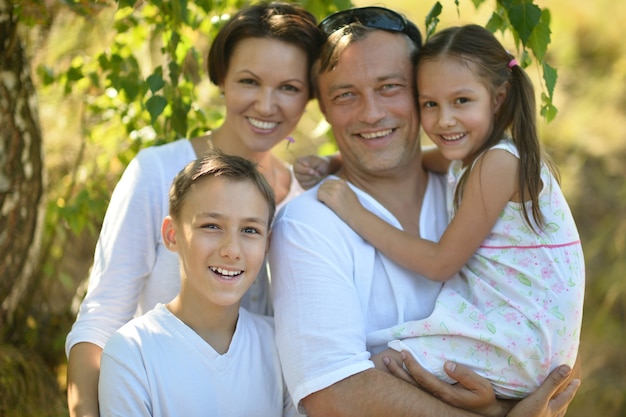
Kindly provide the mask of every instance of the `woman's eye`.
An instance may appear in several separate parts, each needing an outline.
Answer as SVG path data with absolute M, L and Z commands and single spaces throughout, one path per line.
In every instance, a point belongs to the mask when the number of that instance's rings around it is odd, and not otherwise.
M 300 88 L 297 87 L 293 85 L 288 85 L 290 84 L 282 86 L 282 89 L 286 91 L 293 92 L 295 93 L 300 92 Z
M 468 98 L 463 97 L 456 99 L 457 104 L 462 104 L 466 103 L 470 101 Z
M 248 78 L 244 79 L 241 79 L 239 82 L 239 83 L 247 85 L 255 85 L 257 84 L 256 80 Z

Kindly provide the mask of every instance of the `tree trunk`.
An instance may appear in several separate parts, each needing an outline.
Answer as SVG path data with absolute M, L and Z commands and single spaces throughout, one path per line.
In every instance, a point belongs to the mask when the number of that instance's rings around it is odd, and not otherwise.
M 41 205 L 43 185 L 42 137 L 37 112 L 37 100 L 26 55 L 17 31 L 18 21 L 15 8 L 10 0 L 0 0 L 0 344 L 6 335 L 2 334 L 12 322 L 15 311 L 31 283 L 33 272 L 37 265 L 42 219 Z

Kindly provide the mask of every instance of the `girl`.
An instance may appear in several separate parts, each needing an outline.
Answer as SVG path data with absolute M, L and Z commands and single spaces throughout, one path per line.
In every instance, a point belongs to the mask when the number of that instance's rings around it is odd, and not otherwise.
M 431 38 L 420 52 L 417 70 L 418 99 L 423 129 L 439 149 L 441 155 L 452 162 L 448 171 L 450 224 L 438 243 L 424 240 L 392 227 L 365 209 L 345 181 L 327 180 L 319 187 L 318 197 L 364 238 L 401 265 L 433 280 L 445 282 L 431 317 L 376 332 L 367 340 L 371 345 L 393 339 L 388 345 L 397 350 L 409 350 L 422 365 L 442 379 L 449 379 L 442 368 L 446 359 L 463 363 L 491 381 L 498 396 L 509 398 L 523 397 L 537 388 L 553 368 L 563 363 L 574 365 L 579 342 L 584 290 L 584 260 L 577 229 L 569 209 L 551 169 L 540 148 L 535 117 L 534 89 L 525 72 L 489 31 L 476 25 L 445 29 Z
M 314 16 L 301 7 L 293 4 L 264 2 L 241 9 L 221 28 L 209 51 L 208 70 L 211 81 L 223 92 L 226 111 L 223 124 L 204 136 L 176 141 L 171 143 L 142 150 L 126 169 L 111 198 L 97 245 L 87 294 L 81 305 L 77 319 L 65 342 L 68 358 L 68 399 L 70 415 L 98 415 L 97 386 L 101 352 L 110 335 L 135 316 L 142 315 L 160 303 L 167 303 L 178 293 L 180 286 L 178 257 L 164 247 L 160 233 L 161 221 L 167 215 L 168 191 L 173 178 L 186 164 L 213 148 L 256 162 L 273 189 L 279 206 L 301 192 L 290 167 L 272 153 L 273 147 L 285 140 L 296 126 L 312 94 L 309 82 L 309 69 L 324 39 Z M 243 306 L 255 313 L 271 314 L 267 273 L 265 266 L 242 300 Z

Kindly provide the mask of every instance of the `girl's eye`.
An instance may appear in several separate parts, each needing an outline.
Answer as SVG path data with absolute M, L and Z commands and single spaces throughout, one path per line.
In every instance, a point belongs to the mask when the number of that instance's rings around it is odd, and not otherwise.
M 427 101 L 422 104 L 422 107 L 427 108 L 431 108 L 436 106 L 436 103 L 432 101 Z
M 249 234 L 260 234 L 260 231 L 257 229 L 253 227 L 245 227 L 243 230 L 244 233 Z

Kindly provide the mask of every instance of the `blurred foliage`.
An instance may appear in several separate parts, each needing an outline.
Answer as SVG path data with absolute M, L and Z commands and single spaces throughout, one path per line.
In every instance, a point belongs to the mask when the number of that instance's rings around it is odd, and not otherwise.
M 28 27 L 24 29 L 38 87 L 47 171 L 47 202 L 42 287 L 32 298 L 33 316 L 16 341 L 20 348 L 39 353 L 47 367 L 58 370 L 61 386 L 64 380 L 64 341 L 84 290 L 84 281 L 111 191 L 128 162 L 144 147 L 202 133 L 221 123 L 223 110 L 217 90 L 207 80 L 204 60 L 213 36 L 232 12 L 247 2 L 241 0 L 119 1 L 65 0 L 61 2 L 29 1 L 16 2 Z M 626 119 L 626 47 L 622 40 L 623 21 L 607 23 L 606 10 L 614 16 L 626 16 L 626 4 L 601 0 L 593 3 L 580 0 L 526 0 L 413 2 L 400 0 L 386 5 L 407 14 L 428 33 L 440 26 L 470 22 L 485 24 L 507 42 L 540 87 L 543 118 L 553 122 L 542 125 L 542 136 L 562 170 L 563 186 L 580 228 L 589 273 L 580 357 L 583 365 L 583 384 L 567 416 L 603 415 L 607 417 L 626 416 L 626 356 L 620 346 L 626 342 L 626 280 L 621 278 L 626 272 L 626 227 L 625 140 L 622 126 Z M 287 161 L 303 153 L 327 153 L 335 148 L 315 102 L 310 104 L 295 133 L 296 145 L 275 151 Z M 349 0 L 312 0 L 299 2 L 319 17 L 351 6 Z M 353 1 L 361 7 L 373 2 Z

